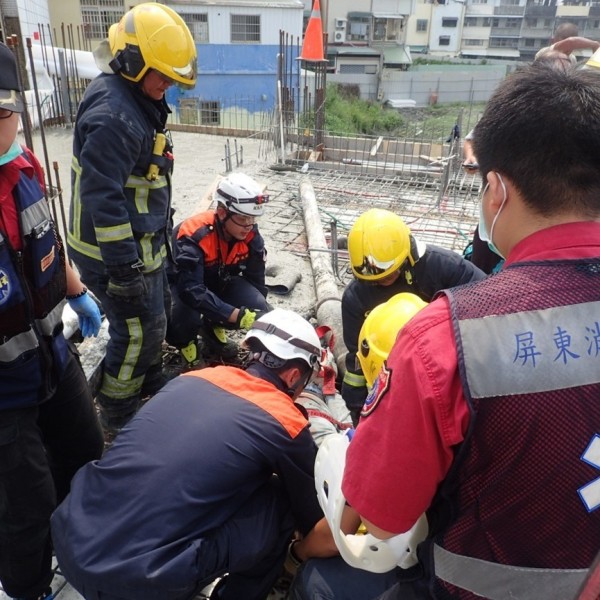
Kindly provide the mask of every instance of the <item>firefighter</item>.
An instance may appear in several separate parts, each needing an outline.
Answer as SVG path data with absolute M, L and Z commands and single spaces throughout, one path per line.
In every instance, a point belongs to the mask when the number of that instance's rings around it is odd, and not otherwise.
M 214 579 L 228 573 L 210 597 L 225 600 L 264 600 L 280 574 L 294 530 L 305 537 L 295 546 L 308 553 L 313 543 L 324 557 L 337 553 L 330 536 L 321 535 L 327 530 L 316 496 L 313 469 L 316 451 L 305 417 L 294 401 L 320 368 L 321 347 L 315 330 L 306 320 L 290 310 L 274 309 L 255 321 L 243 340 L 252 357 L 247 369 L 221 365 L 187 372 L 169 382 L 138 413 L 120 433 L 102 459 L 83 468 L 73 482 L 70 495 L 55 512 L 52 523 L 56 554 L 62 573 L 84 597 L 108 600 L 181 600 L 191 598 Z
M 56 505 L 67 493 L 72 476 L 86 462 L 101 457 L 103 440 L 88 384 L 74 349 L 63 335 L 62 315 L 65 297 L 79 317 L 81 332 L 87 336 L 97 335 L 101 322 L 100 311 L 75 272 L 66 263 L 63 245 L 51 216 L 43 191 L 44 179 L 40 164 L 31 151 L 16 142 L 20 114 L 25 109 L 19 87 L 17 63 L 12 51 L 5 44 L 0 45 L 0 217 L 0 584 L 8 596 L 25 600 L 52 598 L 52 552 L 49 518 Z
M 134 7 L 110 28 L 108 37 L 95 51 L 96 62 L 104 72 L 91 82 L 78 109 L 73 142 L 72 187 L 68 241 L 71 256 L 79 269 L 82 279 L 100 300 L 110 324 L 103 376 L 97 400 L 102 424 L 109 434 L 118 431 L 136 411 L 142 396 L 153 392 L 162 385 L 162 343 L 165 335 L 170 299 L 164 264 L 169 251 L 172 155 L 165 126 L 169 110 L 163 94 L 172 85 L 193 89 L 196 79 L 196 49 L 190 32 L 181 17 L 169 7 L 156 3 L 143 3 Z
M 355 278 L 344 290 L 342 298 L 342 321 L 344 341 L 347 347 L 346 370 L 342 384 L 342 395 L 357 424 L 361 408 L 367 395 L 367 387 L 365 378 L 357 358 L 359 332 L 369 311 L 398 293 L 407 292 L 415 294 L 428 303 L 439 290 L 483 279 L 487 275 L 456 253 L 437 246 L 423 243 L 415 238 L 400 216 L 386 210 L 374 208 L 362 213 L 353 225 L 348 236 L 348 245 L 350 265 Z
M 382 386 L 363 411 L 360 424 L 348 448 L 341 487 L 348 504 L 361 515 L 370 533 L 382 540 L 409 530 L 425 510 L 431 531 L 418 546 L 419 572 L 397 571 L 397 583 L 381 595 L 354 594 L 353 579 L 363 576 L 349 568 L 335 574 L 339 583 L 325 597 L 396 599 L 540 598 L 558 600 L 575 598 L 596 556 L 600 534 L 600 499 L 598 488 L 600 429 L 600 136 L 600 80 L 594 70 L 578 69 L 563 70 L 537 61 L 506 78 L 496 89 L 475 129 L 474 142 L 484 186 L 481 198 L 481 236 L 506 259 L 500 272 L 482 281 L 446 291 L 417 314 L 402 330 L 379 376 Z
M 255 220 L 262 216 L 269 198 L 257 182 L 243 173 L 233 173 L 220 180 L 214 193 L 216 209 L 197 214 L 183 221 L 174 230 L 174 256 L 176 267 L 172 285 L 173 308 L 167 334 L 168 342 L 179 348 L 186 368 L 202 364 L 196 334 L 201 333 L 204 353 L 230 358 L 237 354 L 237 345 L 227 340 L 225 329 L 249 329 L 256 318 L 271 308 L 266 300 L 265 271 L 266 252 L 264 242 Z

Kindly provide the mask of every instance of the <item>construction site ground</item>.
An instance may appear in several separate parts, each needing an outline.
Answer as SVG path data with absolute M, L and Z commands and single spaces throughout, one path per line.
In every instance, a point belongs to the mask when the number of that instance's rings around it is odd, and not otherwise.
M 308 318 L 315 318 L 317 301 L 299 191 L 301 182 L 309 181 L 314 190 L 328 247 L 313 250 L 330 256 L 339 296 L 351 277 L 344 242 L 348 229 L 359 214 L 368 208 L 377 207 L 389 209 L 401 215 L 417 237 L 423 241 L 461 252 L 471 237 L 478 215 L 476 202 L 480 187 L 479 176 L 462 173 L 459 156 L 415 156 L 419 169 L 383 164 L 371 147 L 367 147 L 361 159 L 327 161 L 327 155 L 309 156 L 306 161 L 281 159 L 281 151 L 266 142 L 248 138 L 228 139 L 224 137 L 174 131 L 173 135 L 175 162 L 173 178 L 173 204 L 176 222 L 210 206 L 212 191 L 219 177 L 225 174 L 229 161 L 233 171 L 243 171 L 265 185 L 270 199 L 259 225 L 267 247 L 267 270 L 271 284 L 283 283 L 292 289 L 287 295 L 270 294 L 269 301 L 273 306 L 289 308 Z M 44 145 L 50 164 L 57 163 L 66 215 L 70 196 L 71 128 L 46 129 L 43 141 L 38 132 L 34 138 L 34 150 L 44 164 Z M 82 600 L 57 572 L 53 585 L 55 597 L 61 600 Z M 450 171 L 442 169 L 452 159 L 455 167 Z M 240 334 L 233 331 L 232 338 L 239 340 Z M 0 600 L 9 598 L 0 590 Z M 87 345 L 100 344 L 95 339 Z

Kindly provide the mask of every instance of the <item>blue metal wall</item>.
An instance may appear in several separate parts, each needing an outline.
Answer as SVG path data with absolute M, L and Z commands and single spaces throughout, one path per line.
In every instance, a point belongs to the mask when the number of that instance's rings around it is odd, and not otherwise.
M 260 45 L 208 44 L 198 46 L 198 77 L 195 89 L 186 91 L 173 87 L 168 90 L 166 95 L 168 103 L 176 107 L 183 98 L 198 98 L 203 101 L 218 100 L 224 109 L 237 103 L 235 99 L 244 98 L 252 99 L 256 111 L 269 111 L 275 107 L 277 98 L 277 56 L 279 52 L 279 45 Z M 288 71 L 290 67 L 290 57 L 288 57 Z M 295 71 L 295 60 L 293 64 Z

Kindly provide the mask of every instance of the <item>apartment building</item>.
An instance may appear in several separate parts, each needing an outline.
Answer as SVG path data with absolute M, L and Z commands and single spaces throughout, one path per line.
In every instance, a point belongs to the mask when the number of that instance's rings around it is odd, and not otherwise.
M 547 44 L 555 29 L 561 22 L 573 22 L 579 26 L 580 35 L 600 40 L 600 0 L 564 0 L 561 4 L 555 0 L 326 0 L 325 25 L 330 45 L 356 46 L 361 45 L 383 48 L 394 46 L 409 48 L 411 56 L 426 53 L 432 56 L 485 59 L 531 60 L 539 49 Z

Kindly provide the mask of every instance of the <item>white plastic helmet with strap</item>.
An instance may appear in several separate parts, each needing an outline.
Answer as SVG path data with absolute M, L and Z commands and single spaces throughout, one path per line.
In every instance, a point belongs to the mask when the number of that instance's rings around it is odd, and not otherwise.
M 290 310 L 278 308 L 266 313 L 254 322 L 244 338 L 245 346 L 251 345 L 251 340 L 256 339 L 274 356 L 284 361 L 298 359 L 305 361 L 315 374 L 319 372 L 322 351 L 319 338 L 313 326 L 301 316 Z
M 335 434 L 327 437 L 322 443 L 318 451 L 315 464 L 315 479 L 318 499 L 331 530 L 337 547 L 342 557 L 350 566 L 376 573 L 388 572 L 397 566 L 406 569 L 418 563 L 416 552 L 417 545 L 424 540 L 428 532 L 427 517 L 423 514 L 409 531 L 383 541 L 370 534 L 362 535 L 345 535 L 341 529 L 341 522 L 346 500 L 342 492 L 342 482 L 347 450 L 350 441 L 345 434 Z
M 214 200 L 219 204 L 225 207 L 229 212 L 242 215 L 260 217 L 264 212 L 264 204 L 268 202 L 269 196 L 263 193 L 262 187 L 253 179 L 247 175 L 242 173 L 231 173 L 219 181 L 214 194 Z

